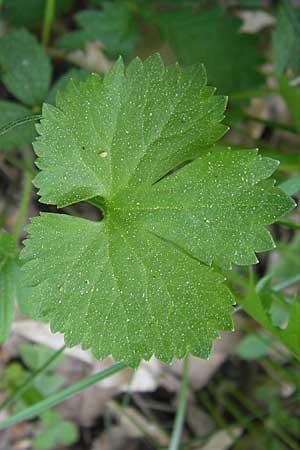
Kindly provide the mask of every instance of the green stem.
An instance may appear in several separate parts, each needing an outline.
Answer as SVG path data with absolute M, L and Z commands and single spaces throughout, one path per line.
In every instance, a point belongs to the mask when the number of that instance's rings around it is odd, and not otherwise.
M 184 361 L 182 379 L 181 386 L 180 390 L 179 403 L 177 411 L 173 430 L 169 447 L 169 450 L 178 450 L 180 447 L 180 441 L 184 422 L 185 416 L 186 407 L 188 390 L 188 369 L 189 365 L 188 361 L 188 357 L 187 355 Z
M 275 88 L 262 88 L 264 89 L 249 90 L 237 92 L 232 93 L 230 96 L 230 100 L 238 100 L 250 98 L 263 96 L 272 94 L 277 93 L 279 93 L 279 90 Z
M 277 434 L 278 437 L 286 443 L 286 436 L 288 439 L 288 447 L 283 448 L 288 448 L 296 450 L 299 450 L 298 443 L 293 439 L 291 440 L 289 435 L 287 436 L 284 431 L 282 436 L 282 428 L 278 432 L 278 427 L 275 427 L 270 424 L 266 423 L 266 426 L 273 431 L 274 434 Z M 264 419 L 267 419 L 272 416 L 272 411 L 263 412 L 259 412 L 259 409 L 256 409 L 257 413 L 251 417 L 249 417 L 249 421 L 253 422 L 259 420 L 265 424 Z M 249 405 L 248 402 L 249 400 L 239 391 L 234 387 L 231 392 L 247 409 Z M 300 400 L 300 395 L 295 396 L 289 401 L 285 403 L 285 408 L 288 408 L 296 402 Z M 253 402 L 249 408 L 251 413 L 253 413 Z M 237 397 L 238 391 L 239 395 Z M 294 446 L 296 443 L 296 447 Z
M 4 159 L 10 163 L 11 165 L 24 171 L 25 171 L 29 172 L 32 176 L 36 176 L 38 172 L 32 165 L 32 163 L 28 164 L 22 160 L 8 153 L 7 155 L 6 153 Z
M 41 119 L 42 117 L 41 115 L 37 114 L 36 115 L 28 116 L 23 118 L 9 123 L 0 128 L 0 136 L 1 136 L 7 132 L 17 127 L 27 123 L 36 121 Z
M 259 442 L 262 437 L 260 431 L 257 426 L 250 421 L 249 420 L 247 415 L 232 401 L 224 395 L 223 396 L 220 392 L 218 396 L 218 401 L 229 411 L 232 416 L 236 419 L 237 423 L 241 425 L 255 435 Z M 212 390 L 211 386 L 208 386 L 209 391 L 213 396 L 215 391 Z
M 300 224 L 297 224 L 290 221 L 289 221 L 280 220 L 276 222 L 277 224 L 282 226 L 285 227 L 290 228 L 294 230 L 300 230 Z
M 25 171 L 24 178 L 24 186 L 23 193 L 15 227 L 13 234 L 13 236 L 17 241 L 21 233 L 23 224 L 25 220 L 28 206 L 31 198 L 32 181 L 32 177 L 31 172 Z M 31 149 L 29 147 L 25 147 L 24 152 L 26 165 L 30 163 L 32 159 Z
M 47 47 L 49 40 L 51 28 L 54 19 L 55 13 L 55 0 L 47 0 L 45 10 L 43 26 L 42 37 L 42 43 L 44 47 Z
M 0 406 L 0 411 L 1 411 L 6 408 L 19 399 L 22 395 L 39 375 L 45 372 L 50 365 L 57 359 L 65 349 L 66 347 L 64 344 L 64 346 L 55 352 L 39 369 L 32 373 L 20 387 L 9 397 L 5 400 L 4 400 Z
M 265 119 L 247 114 L 245 114 L 244 117 L 245 120 L 253 121 L 267 126 L 271 128 L 284 130 L 285 131 L 295 134 L 299 134 L 295 127 L 293 126 L 281 123 L 275 122 Z
M 236 389 L 231 389 L 231 394 L 235 396 L 241 403 L 247 409 L 248 409 L 253 416 L 251 419 L 253 422 L 254 418 L 262 421 L 266 427 L 267 427 L 285 443 L 287 444 L 287 448 L 290 448 L 294 450 L 299 450 L 299 446 L 297 442 L 290 436 L 286 433 L 284 429 L 280 428 L 279 423 L 273 424 L 262 420 L 265 415 L 269 416 L 269 413 L 260 415 L 260 411 L 253 401 Z
M 220 429 L 225 430 L 230 439 L 234 440 L 234 434 L 230 426 L 226 421 L 223 416 L 218 410 L 216 406 L 217 402 L 212 402 L 206 392 L 203 392 L 200 397 L 201 402 L 210 414 L 211 416 L 214 420 L 216 424 Z
M 300 274 L 293 276 L 287 279 L 286 279 L 279 283 L 272 287 L 274 291 L 279 291 L 284 289 L 300 281 Z
M 79 393 L 98 382 L 113 375 L 114 374 L 126 368 L 126 365 L 123 363 L 118 363 L 100 373 L 94 374 L 75 384 L 67 388 L 49 396 L 49 397 L 22 411 L 14 415 L 8 419 L 0 423 L 0 430 L 30 419 L 37 416 L 51 408 L 74 396 Z

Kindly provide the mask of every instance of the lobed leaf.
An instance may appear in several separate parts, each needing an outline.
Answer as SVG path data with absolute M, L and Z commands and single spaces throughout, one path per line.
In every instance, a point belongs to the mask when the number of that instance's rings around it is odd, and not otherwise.
M 213 96 L 213 90 L 206 86 L 206 76 L 202 66 L 182 70 L 175 66 L 165 69 L 159 57 L 154 56 L 143 63 L 136 58 L 125 71 L 120 60 L 104 78 L 92 74 L 83 84 L 71 83 L 65 92 L 57 97 L 57 107 L 44 106 L 42 123 L 38 126 L 39 137 L 35 145 L 40 171 L 34 182 L 40 188 L 41 202 L 64 206 L 83 200 L 89 200 L 103 209 L 104 221 L 96 222 L 61 214 L 45 214 L 33 219 L 22 255 L 26 286 L 31 287 L 30 308 L 34 318 L 50 322 L 52 330 L 64 332 L 67 345 L 82 343 L 84 348 L 90 348 L 98 359 L 110 354 L 134 367 L 154 354 L 163 361 L 171 362 L 174 357 L 183 358 L 188 352 L 204 358 L 209 356 L 212 340 L 218 337 L 219 330 L 232 330 L 231 313 L 234 300 L 221 275 L 209 266 L 213 262 L 228 268 L 232 263 L 249 264 L 256 262 L 255 252 L 270 249 L 275 245 L 265 227 L 291 209 L 295 203 L 268 178 L 276 168 L 277 162 L 257 155 L 257 151 L 208 149 L 227 129 L 221 124 L 226 98 Z

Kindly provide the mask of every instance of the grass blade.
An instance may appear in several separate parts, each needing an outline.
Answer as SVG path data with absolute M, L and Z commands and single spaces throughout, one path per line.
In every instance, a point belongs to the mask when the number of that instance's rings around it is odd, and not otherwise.
M 125 363 L 117 363 L 111 367 L 98 373 L 94 374 L 75 384 L 50 396 L 46 399 L 41 401 L 30 407 L 18 413 L 6 420 L 0 423 L 0 430 L 30 419 L 39 415 L 43 412 L 59 404 L 91 386 L 100 381 L 113 375 L 126 367 Z
M 32 373 L 20 387 L 9 397 L 3 401 L 0 406 L 0 411 L 1 411 L 9 406 L 20 398 L 21 396 L 28 388 L 38 376 L 45 372 L 48 367 L 59 357 L 64 350 L 65 350 L 66 346 L 65 345 L 62 347 L 53 354 L 39 369 Z

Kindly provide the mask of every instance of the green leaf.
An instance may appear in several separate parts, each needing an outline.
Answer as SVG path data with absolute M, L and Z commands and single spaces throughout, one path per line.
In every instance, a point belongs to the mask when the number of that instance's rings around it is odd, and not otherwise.
M 24 0 L 4 0 L 2 8 L 2 14 L 4 18 L 9 20 L 13 24 L 17 26 L 24 26 L 30 28 L 39 27 L 42 23 L 45 12 L 46 0 L 26 0 L 26 7 L 24 7 Z M 74 3 L 74 0 L 60 0 L 56 2 L 55 13 L 57 17 L 65 13 L 70 10 Z
M 279 4 L 277 16 L 277 22 L 276 29 L 273 35 L 273 56 L 276 72 L 279 76 L 283 74 L 287 67 L 290 65 L 295 74 L 298 74 L 300 67 L 300 10 L 293 8 L 289 0 L 282 0 Z
M 256 151 L 206 150 L 226 129 L 219 123 L 223 116 L 225 98 L 212 96 L 213 90 L 207 87 L 203 66 L 182 70 L 175 66 L 165 69 L 159 57 L 155 55 L 143 64 L 136 58 L 125 71 L 120 61 L 104 78 L 92 74 L 84 84 L 70 84 L 65 94 L 58 97 L 58 108 L 46 106 L 35 149 L 39 157 L 37 164 L 42 170 L 35 180 L 44 202 L 64 206 L 83 200 L 89 200 L 103 208 L 104 220 L 99 222 L 58 214 L 45 214 L 33 219 L 22 257 L 25 261 L 24 274 L 26 284 L 33 287 L 29 300 L 34 317 L 51 323 L 52 330 L 64 332 L 66 343 L 71 346 L 80 343 L 86 348 L 90 347 L 98 359 L 110 354 L 134 367 L 154 355 L 168 363 L 175 357 L 181 358 L 189 352 L 201 357 L 209 357 L 212 340 L 218 336 L 218 330 L 232 330 L 231 316 L 233 299 L 220 274 L 206 265 L 215 262 L 225 267 L 233 263 L 246 264 L 256 262 L 255 251 L 264 251 L 273 247 L 273 242 L 265 227 L 292 208 L 294 203 L 270 181 L 265 180 L 275 170 L 277 163 L 271 159 L 259 157 Z
M 116 360 L 125 360 L 129 365 L 137 366 L 141 358 L 148 359 L 154 354 L 168 363 L 175 356 L 182 357 L 189 351 L 203 357 L 208 357 L 211 347 L 211 340 L 217 337 L 217 329 L 232 329 L 230 317 L 232 298 L 229 292 L 222 284 L 222 277 L 170 244 L 142 230 L 138 236 L 133 228 L 129 233 L 130 224 L 123 230 L 105 223 L 96 223 L 68 216 L 45 214 L 31 224 L 32 237 L 28 242 L 24 257 L 29 260 L 25 267 L 31 283 L 36 285 L 30 300 L 36 309 L 34 317 L 51 322 L 52 330 L 65 332 L 66 343 L 71 346 L 81 342 L 84 348 L 92 347 L 94 355 L 100 359 L 112 353 Z M 36 260 L 31 259 L 42 236 L 48 234 L 47 241 L 42 240 L 46 253 L 36 253 Z M 33 273 L 40 258 L 45 258 L 42 270 L 35 278 Z M 54 235 L 61 244 L 61 250 L 53 244 Z M 54 257 L 51 247 L 55 252 L 59 266 L 53 267 Z M 73 269 L 66 272 L 60 268 L 72 265 Z M 46 270 L 49 274 L 45 280 Z
M 204 12 L 197 12 L 190 8 L 159 14 L 158 24 L 169 43 L 174 49 L 179 62 L 184 65 L 188 65 L 200 62 L 206 65 L 209 83 L 217 87 L 220 92 L 227 94 L 231 92 L 254 89 L 260 86 L 263 82 L 263 75 L 257 70 L 263 61 L 256 48 L 258 43 L 256 36 L 239 32 L 242 23 L 239 18 L 226 15 L 222 8 L 216 7 Z
M 63 420 L 59 413 L 52 411 L 47 411 L 42 415 L 42 419 L 43 431 L 36 436 L 33 440 L 32 444 L 34 450 L 50 450 L 58 444 L 68 445 L 68 446 L 73 444 L 78 440 L 79 436 L 78 431 L 76 427 L 72 422 Z
M 56 352 L 48 347 L 37 345 L 26 344 L 22 344 L 20 348 L 20 354 L 22 359 L 26 365 L 31 371 L 35 371 L 42 367 L 51 356 Z M 59 359 L 55 360 L 47 369 L 48 372 L 53 370 L 62 362 L 63 356 L 62 354 Z
M 1 387 L 8 390 L 12 394 L 18 390 L 29 377 L 29 372 L 25 370 L 21 364 L 17 363 L 12 363 L 4 369 L 3 375 L 1 379 Z M 32 385 L 27 388 L 18 399 L 14 407 L 14 412 L 19 412 L 23 410 L 27 407 L 35 404 L 43 399 L 42 395 L 36 387 Z
M 63 420 L 59 413 L 52 411 L 48 411 L 42 414 L 42 419 L 43 431 L 34 438 L 33 443 L 33 448 L 36 450 L 46 450 L 51 449 L 58 444 L 69 445 L 67 446 L 74 444 L 78 440 L 79 436 L 78 431 L 76 427 L 72 422 Z
M 11 130 L 6 133 L 0 137 L 0 150 L 8 151 L 15 148 L 21 148 L 27 145 L 32 143 L 36 135 L 33 123 L 28 123 L 16 128 Z M 32 113 L 30 110 L 23 106 L 14 102 L 1 100 L 0 103 L 0 128 L 10 123 L 22 118 L 32 115 Z
M 13 390 L 18 388 L 26 379 L 27 375 L 28 377 L 28 372 L 24 369 L 20 363 L 18 363 L 14 362 L 5 367 L 2 374 L 1 373 L 0 384 L 0 388 L 13 391 Z
M 76 21 L 81 30 L 64 35 L 59 41 L 59 45 L 64 48 L 71 50 L 83 47 L 87 41 L 99 41 L 104 44 L 105 52 L 111 57 L 116 58 L 120 55 L 127 59 L 131 54 L 139 36 L 134 16 L 128 7 L 125 2 L 103 2 L 103 11 L 91 10 L 85 10 L 76 14 Z
M 248 296 L 239 300 L 239 303 L 245 311 L 266 329 L 272 333 L 300 360 L 300 337 L 299 333 L 300 325 L 300 299 L 296 297 L 290 307 L 290 312 L 288 325 L 283 330 L 273 324 L 271 316 L 265 311 L 260 295 L 255 290 L 255 286 L 251 283 Z
M 300 131 L 300 87 L 291 85 L 288 79 L 282 76 L 279 81 L 280 93 L 284 99 L 291 113 L 294 120 L 294 124 L 299 133 Z
M 68 84 L 70 80 L 79 81 L 84 81 L 90 73 L 90 72 L 84 69 L 80 69 L 72 68 L 63 74 L 52 86 L 47 98 L 47 103 L 54 104 L 56 100 L 56 96 L 59 91 L 65 91 Z
M 270 317 L 273 324 L 274 325 L 281 328 L 285 328 L 288 322 L 290 314 L 290 304 L 284 293 L 276 290 L 272 287 L 272 279 L 270 275 L 268 275 L 260 280 L 256 287 L 256 291 L 258 292 L 263 306 L 265 311 Z
M 64 377 L 58 375 L 48 374 L 42 374 L 38 376 L 34 382 L 34 384 L 36 388 L 43 396 L 45 398 L 57 391 L 66 381 Z
M 280 184 L 281 189 L 283 189 L 289 196 L 300 193 L 300 178 L 299 176 L 295 176 L 295 177 L 290 178 Z
M 247 360 L 252 360 L 264 357 L 268 354 L 269 349 L 271 345 L 271 339 L 268 343 L 267 338 L 263 338 L 258 335 L 254 334 L 249 334 L 240 342 L 237 348 L 237 352 L 240 357 Z
M 200 154 L 203 148 L 212 144 L 225 133 L 226 127 L 219 123 L 223 118 L 226 101 L 225 97 L 213 97 L 214 90 L 206 86 L 206 75 L 202 66 L 192 68 L 182 71 L 176 65 L 166 71 L 159 56 L 147 59 L 144 66 L 138 58 L 131 62 L 125 74 L 121 59 L 104 78 L 96 74 L 91 75 L 85 83 L 70 83 L 65 95 L 57 96 L 57 109 L 45 104 L 42 112 L 45 118 L 37 127 L 44 136 L 35 143 L 35 151 L 40 157 L 37 164 L 43 170 L 34 181 L 45 204 L 56 204 L 61 207 L 80 201 L 106 195 L 119 187 L 139 185 L 146 182 L 152 183 L 156 181 L 176 166 Z M 57 125 L 61 131 L 56 133 Z M 67 152 L 71 145 L 72 152 Z M 111 160 L 110 148 L 113 156 Z
M 278 295 L 274 297 L 270 308 L 270 313 L 272 321 L 273 324 L 278 327 L 283 329 L 286 327 L 289 320 L 290 314 L 290 304 L 285 300 L 283 293 L 282 295 Z
M 272 266 L 269 273 L 272 278 L 278 282 L 284 282 L 284 280 L 298 276 L 300 276 L 300 238 L 299 234 L 295 234 L 294 238 L 287 244 L 281 243 L 280 250 L 280 258 Z
M 0 381 L 0 388 L 9 390 L 11 394 L 7 401 L 7 406 L 15 402 L 14 411 L 21 411 L 49 396 L 59 389 L 65 381 L 63 377 L 55 375 L 51 373 L 61 361 L 61 358 L 57 359 L 47 366 L 46 370 L 41 370 L 49 360 L 47 357 L 58 353 L 46 347 L 27 344 L 22 344 L 20 350 L 21 358 L 30 371 L 26 370 L 23 365 L 16 363 L 12 363 L 6 368 Z
M 2 80 L 8 90 L 20 101 L 29 106 L 40 106 L 47 94 L 49 88 L 51 77 L 51 65 L 50 60 L 45 51 L 34 36 L 24 29 L 11 31 L 3 36 L 0 40 L 0 67 L 2 74 Z
M 11 235 L 4 231 L 0 235 L 0 343 L 5 342 L 9 335 L 14 315 L 14 306 L 16 293 L 15 284 L 15 276 L 16 264 L 15 260 L 16 250 L 16 243 Z
M 214 262 L 225 268 L 231 268 L 231 263 L 242 265 L 258 263 L 255 252 L 263 252 L 275 247 L 273 240 L 264 225 L 270 224 L 292 207 L 293 203 L 283 191 L 274 186 L 274 182 L 265 179 L 273 173 L 277 166 L 277 161 L 259 156 L 256 150 L 215 150 L 211 153 L 199 159 L 157 184 L 149 190 L 141 190 L 141 194 L 135 192 L 132 200 L 128 195 L 121 200 L 134 207 L 134 201 L 150 209 L 153 204 L 158 211 L 152 213 L 147 220 L 151 225 L 151 231 L 181 246 L 198 259 L 208 264 Z M 166 221 L 165 207 L 171 210 Z

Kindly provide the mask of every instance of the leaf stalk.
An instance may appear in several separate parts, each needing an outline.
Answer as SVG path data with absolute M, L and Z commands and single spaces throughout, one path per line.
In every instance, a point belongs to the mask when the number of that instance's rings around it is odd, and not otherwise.
M 188 392 L 188 373 L 189 365 L 188 354 L 184 360 L 182 380 L 180 391 L 179 402 L 177 411 L 173 430 L 169 447 L 169 450 L 179 450 L 182 431 L 184 423 L 186 408 Z

